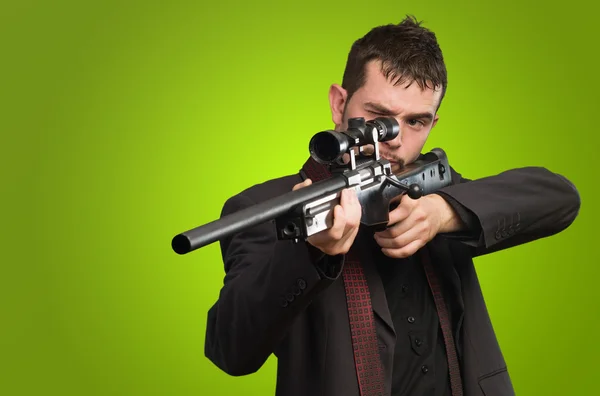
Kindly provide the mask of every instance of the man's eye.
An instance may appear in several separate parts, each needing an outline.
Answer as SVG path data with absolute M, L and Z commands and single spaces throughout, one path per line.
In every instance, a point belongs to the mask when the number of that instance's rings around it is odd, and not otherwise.
M 408 123 L 410 126 L 424 125 L 424 123 L 422 121 L 414 119 L 411 120 L 409 120 Z

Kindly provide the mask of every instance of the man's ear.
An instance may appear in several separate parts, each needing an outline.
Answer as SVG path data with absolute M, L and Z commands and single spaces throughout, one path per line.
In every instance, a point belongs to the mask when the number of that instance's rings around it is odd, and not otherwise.
M 439 119 L 439 115 L 437 114 L 436 114 L 432 123 L 432 125 L 431 129 L 436 126 L 437 123 Z
M 342 125 L 344 110 L 346 103 L 347 95 L 347 91 L 338 84 L 332 84 L 329 91 L 329 99 L 330 107 L 332 115 L 332 120 L 336 127 Z

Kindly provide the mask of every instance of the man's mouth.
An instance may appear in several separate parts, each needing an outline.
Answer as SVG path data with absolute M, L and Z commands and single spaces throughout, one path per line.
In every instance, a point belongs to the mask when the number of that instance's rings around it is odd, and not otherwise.
M 401 160 L 399 160 L 391 159 L 382 155 L 381 158 L 382 158 L 390 162 L 390 165 L 394 173 L 401 171 L 403 168 L 404 170 L 404 162 Z

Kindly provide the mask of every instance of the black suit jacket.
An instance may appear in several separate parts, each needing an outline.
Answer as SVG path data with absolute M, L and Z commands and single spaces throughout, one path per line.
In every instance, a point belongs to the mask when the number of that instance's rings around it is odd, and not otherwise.
M 273 353 L 278 359 L 276 395 L 281 396 L 359 396 L 342 276 L 343 256 L 333 257 L 326 256 L 317 263 L 305 242 L 277 241 L 273 222 L 269 222 L 220 241 L 226 275 L 218 300 L 209 311 L 205 344 L 205 354 L 216 366 L 233 376 L 247 375 L 257 371 Z M 425 246 L 458 305 L 454 318 L 456 338 L 463 379 L 465 396 L 508 396 L 514 393 L 509 374 L 489 317 L 477 277 L 472 258 L 555 234 L 569 226 L 577 216 L 580 204 L 578 192 L 568 180 L 543 168 L 530 167 L 507 171 L 498 175 L 471 181 L 463 178 L 451 168 L 453 184 L 439 191 L 441 195 L 477 220 L 471 234 L 439 235 Z M 385 368 L 386 388 L 389 394 L 394 346 L 396 339 L 381 280 L 370 257 L 362 257 L 371 294 L 381 353 Z M 222 214 L 227 214 L 289 191 L 302 180 L 301 174 L 296 174 L 269 181 L 252 187 L 229 199 L 224 206 Z

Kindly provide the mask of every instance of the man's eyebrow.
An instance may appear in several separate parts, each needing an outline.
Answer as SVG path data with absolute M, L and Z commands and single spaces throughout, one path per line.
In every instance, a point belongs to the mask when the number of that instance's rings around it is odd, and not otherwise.
M 408 119 L 426 119 L 430 121 L 434 119 L 433 114 L 432 114 L 428 112 L 423 112 L 425 113 L 413 113 L 405 115 L 403 118 Z
M 393 115 L 396 113 L 380 104 L 372 102 L 366 102 L 364 107 L 367 107 L 374 111 L 382 114 Z
M 365 107 L 369 108 L 375 112 L 387 115 L 395 115 L 397 114 L 393 111 L 380 104 L 372 102 L 366 102 Z M 405 119 L 424 119 L 432 121 L 434 117 L 432 113 L 426 112 L 421 113 L 413 113 L 407 114 L 402 117 Z

